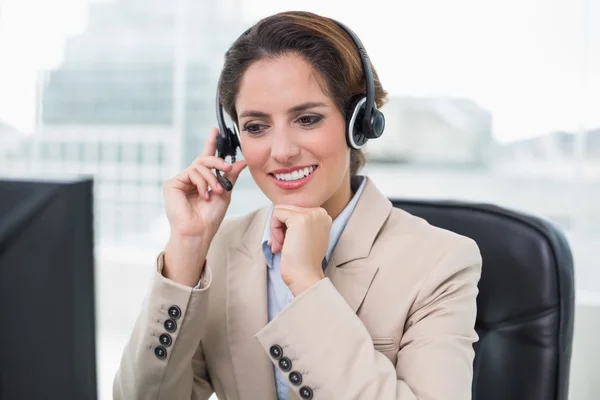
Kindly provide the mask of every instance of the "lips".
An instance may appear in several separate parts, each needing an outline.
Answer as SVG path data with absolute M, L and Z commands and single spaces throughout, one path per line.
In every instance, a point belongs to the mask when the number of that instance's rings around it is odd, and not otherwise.
M 301 179 L 307 177 L 311 174 L 317 166 L 313 165 L 311 166 L 302 168 L 294 170 L 290 172 L 283 173 L 273 173 L 272 175 L 279 181 L 293 181 Z
M 313 177 L 318 166 L 315 165 L 293 170 L 287 170 L 287 172 L 280 170 L 276 171 L 273 173 L 269 174 L 274 183 L 281 189 L 288 190 L 299 189 L 308 183 Z

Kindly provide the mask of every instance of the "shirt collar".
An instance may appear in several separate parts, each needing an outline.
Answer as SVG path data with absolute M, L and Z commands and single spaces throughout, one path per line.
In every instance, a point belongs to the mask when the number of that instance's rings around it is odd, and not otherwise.
M 353 211 L 366 184 L 367 179 L 362 176 L 356 176 L 356 180 L 352 181 L 354 187 L 360 183 L 351 200 L 332 223 L 328 245 L 328 247 L 324 262 L 325 266 L 329 261 L 334 249 Z M 272 262 L 274 256 L 271 250 L 271 246 L 267 244 L 270 237 L 270 223 L 273 210 L 273 206 L 272 204 L 268 213 L 262 239 L 262 249 L 268 265 L 271 269 L 273 263 Z

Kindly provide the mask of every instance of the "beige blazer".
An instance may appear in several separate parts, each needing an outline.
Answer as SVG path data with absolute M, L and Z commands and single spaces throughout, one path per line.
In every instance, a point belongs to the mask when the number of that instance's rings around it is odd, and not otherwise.
M 162 277 L 163 256 L 159 255 L 156 275 L 123 355 L 114 383 L 114 399 L 183 400 L 207 399 L 215 392 L 220 400 L 276 400 L 274 368 L 279 368 L 290 381 L 289 399 L 440 400 L 462 400 L 471 399 L 473 344 L 478 338 L 474 328 L 481 261 L 479 249 L 473 240 L 432 226 L 425 221 L 397 208 L 369 180 L 335 249 L 324 279 L 296 298 L 269 323 L 267 315 L 267 268 L 260 244 L 268 208 L 261 209 L 243 217 L 225 220 L 211 245 L 200 290 L 184 286 Z

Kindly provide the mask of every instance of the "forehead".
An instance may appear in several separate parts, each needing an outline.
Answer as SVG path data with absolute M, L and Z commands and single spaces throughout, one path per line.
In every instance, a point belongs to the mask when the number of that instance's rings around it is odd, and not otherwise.
M 307 61 L 296 55 L 284 55 L 276 58 L 266 58 L 258 61 L 249 66 L 242 78 L 236 102 L 236 108 L 238 113 L 250 108 L 262 111 L 271 111 L 284 110 L 295 105 L 311 101 L 320 101 L 328 104 L 333 103 L 324 92 L 322 85 L 323 79 Z

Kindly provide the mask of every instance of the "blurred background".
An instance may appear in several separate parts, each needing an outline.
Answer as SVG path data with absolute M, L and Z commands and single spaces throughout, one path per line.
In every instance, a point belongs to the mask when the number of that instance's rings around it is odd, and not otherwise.
M 487 202 L 543 216 L 565 231 L 573 250 L 576 270 L 577 308 L 570 397 L 575 400 L 600 399 L 600 345 L 594 336 L 600 327 L 600 267 L 597 256 L 600 245 L 600 0 L 424 0 L 418 1 L 245 0 L 0 0 L 0 176 L 92 175 L 95 179 L 98 370 L 100 399 L 110 399 L 112 381 L 123 348 L 146 293 L 157 255 L 162 250 L 169 233 L 163 210 L 161 183 L 188 165 L 202 149 L 209 130 L 216 125 L 214 97 L 225 50 L 249 25 L 274 12 L 293 9 L 312 11 L 332 17 L 349 25 L 360 36 L 390 97 L 383 109 L 387 122 L 385 135 L 367 146 L 368 164 L 365 171 L 389 197 L 438 198 Z M 229 215 L 242 214 L 268 203 L 245 171 L 237 185 Z

